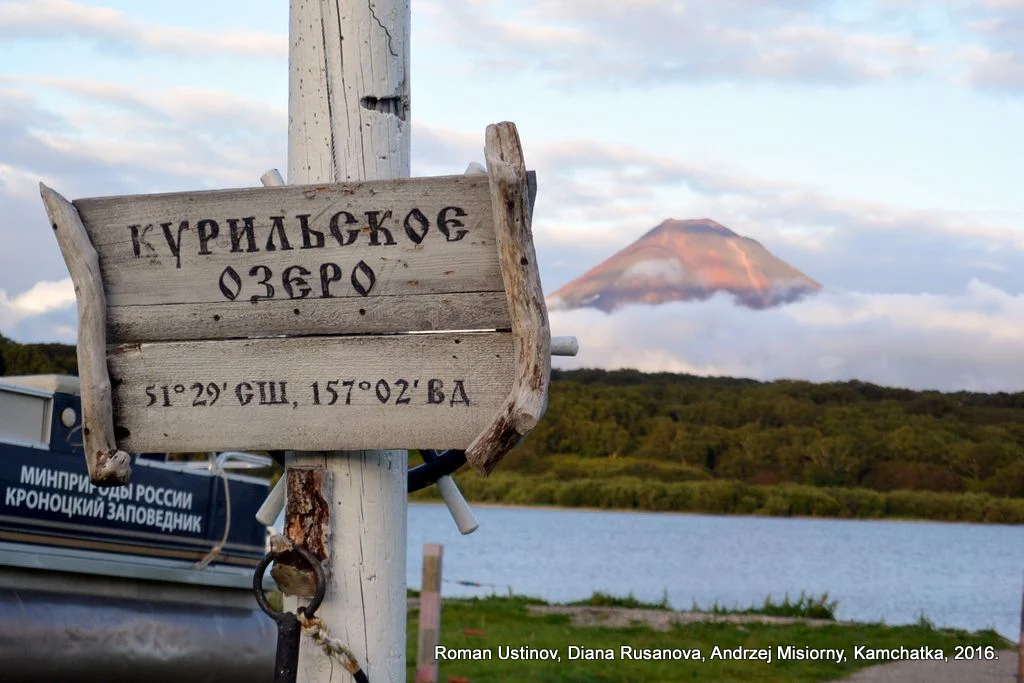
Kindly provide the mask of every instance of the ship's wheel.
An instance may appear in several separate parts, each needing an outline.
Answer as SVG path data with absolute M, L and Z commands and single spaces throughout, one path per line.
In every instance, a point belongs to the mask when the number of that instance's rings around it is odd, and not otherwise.
M 466 463 L 466 455 L 464 450 L 420 450 L 424 463 L 410 469 L 408 473 L 408 492 L 412 493 L 435 483 L 443 476 L 451 475 Z

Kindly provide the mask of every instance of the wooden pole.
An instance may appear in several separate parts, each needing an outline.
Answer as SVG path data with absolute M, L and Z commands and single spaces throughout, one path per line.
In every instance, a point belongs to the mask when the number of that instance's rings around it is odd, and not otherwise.
M 1019 642 L 1018 660 L 1017 683 L 1024 683 L 1024 584 L 1022 584 L 1021 622 Z
M 436 646 L 440 644 L 441 600 L 441 585 L 443 546 L 436 544 L 424 544 L 423 551 L 422 585 L 420 593 L 416 683 L 438 683 L 438 662 L 436 656 Z
M 408 178 L 410 170 L 409 99 L 409 52 L 410 0 L 290 0 L 290 46 L 288 182 L 294 184 Z M 326 565 L 329 576 L 326 598 L 317 613 L 335 637 L 350 647 L 371 682 L 404 681 L 406 636 L 406 573 L 407 450 L 317 453 L 288 453 L 288 466 L 324 467 L 330 475 L 330 540 Z M 350 675 L 306 640 L 300 650 L 299 682 L 350 681 Z

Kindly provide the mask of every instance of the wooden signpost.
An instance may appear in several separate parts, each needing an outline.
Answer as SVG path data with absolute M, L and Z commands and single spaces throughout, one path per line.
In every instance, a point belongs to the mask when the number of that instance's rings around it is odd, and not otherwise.
M 44 185 L 42 194 L 69 264 L 84 244 L 98 255 L 98 271 L 73 272 L 83 322 L 105 315 L 106 326 L 80 325 L 83 387 L 105 385 L 103 358 L 109 371 L 116 447 L 124 451 L 307 450 L 387 448 L 469 448 L 468 460 L 485 473 L 533 426 L 543 413 L 550 367 L 550 338 L 528 218 L 526 172 L 513 125 L 499 124 L 488 129 L 489 174 L 417 179 L 84 199 L 70 203 Z M 102 402 L 89 401 L 86 419 L 107 420 Z M 90 450 L 111 450 L 104 442 Z
M 518 133 L 511 122 L 488 126 L 485 136 L 486 173 L 409 180 L 409 0 L 290 0 L 289 186 L 68 200 L 44 185 L 40 190 L 78 296 L 83 435 L 90 476 L 97 485 L 121 485 L 130 479 L 128 451 L 287 450 L 287 536 L 324 562 L 326 595 L 316 616 L 355 654 L 371 681 L 401 680 L 405 671 L 406 452 L 403 448 L 464 449 L 469 464 L 485 475 L 536 425 L 546 406 L 550 369 L 551 339 L 531 230 L 532 198 Z M 316 650 L 299 650 L 299 681 L 344 680 L 345 673 Z M 305 592 L 282 585 L 290 610 Z
M 466 449 L 469 462 L 486 474 L 538 422 L 545 408 L 550 370 L 550 336 L 531 232 L 527 174 L 515 126 L 505 123 L 487 127 L 487 174 L 432 178 L 68 200 L 43 184 L 41 194 L 76 287 L 80 319 L 78 348 L 89 475 L 99 484 L 114 485 L 129 480 L 127 451 L 164 451 L 411 448 Z

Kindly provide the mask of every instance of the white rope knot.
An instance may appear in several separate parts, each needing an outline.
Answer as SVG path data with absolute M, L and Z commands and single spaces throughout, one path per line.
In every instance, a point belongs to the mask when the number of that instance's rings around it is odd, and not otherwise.
M 362 669 L 355 657 L 349 649 L 336 638 L 331 637 L 325 624 L 316 616 L 308 617 L 300 610 L 297 615 L 303 633 L 311 638 L 324 652 L 329 657 L 335 657 L 349 673 L 354 675 Z

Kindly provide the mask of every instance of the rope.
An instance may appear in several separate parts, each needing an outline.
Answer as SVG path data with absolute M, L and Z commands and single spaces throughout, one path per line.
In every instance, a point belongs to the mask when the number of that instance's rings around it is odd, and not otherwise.
M 513 587 L 509 584 L 503 585 L 465 580 L 456 580 L 442 579 L 442 583 L 451 584 L 469 587 L 484 588 L 506 588 L 510 597 L 513 595 Z
M 213 546 L 207 554 L 193 565 L 196 569 L 203 570 L 221 553 L 227 541 L 229 535 L 231 524 L 231 509 L 230 484 L 226 470 L 223 468 L 219 468 L 219 472 L 224 486 L 225 505 L 226 509 L 224 533 L 220 541 Z
M 350 650 L 336 638 L 331 637 L 326 626 L 320 618 L 315 616 L 307 617 L 304 610 L 300 609 L 296 615 L 303 633 L 310 637 L 323 651 L 327 656 L 335 659 L 352 675 L 357 683 L 369 683 L 366 675 L 361 669 L 360 665 Z

